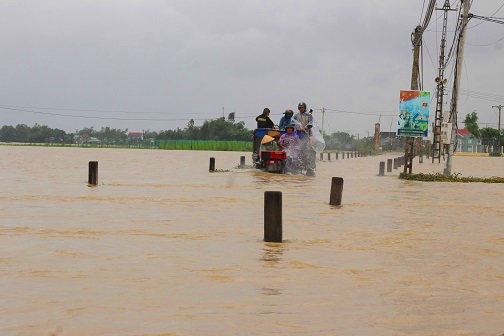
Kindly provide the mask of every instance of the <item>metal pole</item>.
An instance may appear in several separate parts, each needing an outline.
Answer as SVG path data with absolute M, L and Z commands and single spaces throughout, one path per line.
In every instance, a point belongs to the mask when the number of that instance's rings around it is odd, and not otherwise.
M 321 133 L 323 137 L 324 135 L 324 121 L 325 113 L 325 109 L 323 106 L 322 111 L 322 120 Z
M 501 105 L 497 105 L 499 106 L 492 106 L 492 108 L 498 108 L 499 112 L 498 119 L 498 150 L 500 154 L 501 152 L 501 126 L 500 128 L 501 122 L 501 110 L 503 106 Z

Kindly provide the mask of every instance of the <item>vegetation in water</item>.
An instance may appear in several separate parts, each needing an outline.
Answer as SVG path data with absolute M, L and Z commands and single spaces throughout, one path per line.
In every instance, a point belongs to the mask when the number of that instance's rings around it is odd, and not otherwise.
M 466 183 L 471 182 L 494 183 L 504 183 L 504 177 L 495 177 L 481 178 L 469 176 L 470 177 L 464 177 L 459 173 L 454 173 L 450 175 L 446 176 L 440 173 L 436 173 L 426 174 L 422 173 L 416 174 L 407 174 L 401 173 L 399 176 L 400 179 L 417 181 L 436 182 L 464 182 Z

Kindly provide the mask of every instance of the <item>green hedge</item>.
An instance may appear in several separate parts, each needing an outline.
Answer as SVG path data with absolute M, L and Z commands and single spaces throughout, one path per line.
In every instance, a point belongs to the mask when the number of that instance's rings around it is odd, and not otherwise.
M 252 142 L 242 141 L 226 141 L 204 140 L 156 140 L 156 144 L 159 149 L 176 150 L 197 150 L 220 151 L 252 151 Z

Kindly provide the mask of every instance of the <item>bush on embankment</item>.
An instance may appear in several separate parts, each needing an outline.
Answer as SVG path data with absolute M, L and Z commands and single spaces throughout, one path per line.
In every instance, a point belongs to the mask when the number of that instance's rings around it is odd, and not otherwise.
M 408 174 L 400 173 L 399 177 L 400 179 L 417 181 L 434 182 L 464 182 L 466 183 L 471 182 L 494 183 L 504 183 L 504 177 L 497 177 L 481 178 L 469 176 L 470 177 L 462 177 L 460 173 L 456 173 L 446 176 L 440 173 L 430 174 L 418 173 L 420 174 Z

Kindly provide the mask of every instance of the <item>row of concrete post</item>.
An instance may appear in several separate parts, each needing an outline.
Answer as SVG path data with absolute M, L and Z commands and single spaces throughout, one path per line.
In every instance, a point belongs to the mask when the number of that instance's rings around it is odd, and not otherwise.
M 282 213 L 282 192 L 278 191 L 266 191 L 264 194 L 264 242 L 270 242 L 281 243 L 283 234 L 282 233 L 283 229 L 282 220 L 283 222 Z M 329 205 L 340 206 L 342 201 L 343 187 L 344 180 L 340 177 L 332 177 Z
M 397 158 L 391 159 L 387 159 L 386 163 L 387 167 L 386 168 L 387 172 L 392 172 L 392 168 L 397 169 L 403 165 L 404 165 L 406 161 L 405 156 L 402 156 Z M 384 176 L 385 174 L 385 161 L 381 161 L 379 164 L 379 176 Z
M 341 152 L 341 158 L 344 159 L 345 159 L 345 153 L 346 153 L 346 157 L 349 158 L 365 157 L 368 156 L 363 153 L 355 151 L 352 152 Z M 331 161 L 331 157 L 333 153 L 335 155 L 335 159 L 338 160 L 339 158 L 339 152 L 331 153 L 332 152 L 327 152 L 327 160 L 330 161 Z M 323 161 L 324 153 L 322 152 L 318 155 L 320 155 L 320 161 Z
M 278 191 L 266 191 L 264 194 L 264 242 L 282 242 L 282 192 Z M 343 178 L 339 177 L 333 177 L 331 187 L 329 202 L 330 205 L 340 206 L 342 201 L 343 187 Z M 91 185 L 98 185 L 98 161 L 89 161 L 88 184 Z M 215 170 L 215 158 L 210 158 L 210 168 Z M 244 156 L 241 163 L 244 165 Z
M 380 161 L 379 166 L 379 176 L 384 176 L 385 174 L 385 163 L 386 165 L 386 171 L 388 172 L 392 172 L 392 169 L 397 169 L 406 164 L 406 158 L 405 156 L 401 156 L 393 159 L 387 159 L 387 160 L 386 164 L 385 161 Z M 419 160 L 419 163 L 423 163 L 423 155 L 419 155 L 421 156 L 418 156 Z M 428 155 L 427 158 L 429 158 Z
M 264 194 L 264 242 L 276 242 L 281 243 L 283 234 L 282 220 L 282 192 L 278 191 L 266 191 Z M 342 201 L 343 187 L 344 180 L 340 177 L 333 177 L 332 179 L 329 203 L 331 205 L 340 206 Z M 91 185 L 98 185 L 98 161 L 90 161 L 89 166 L 88 183 Z M 392 159 L 387 159 L 386 166 L 387 172 L 392 172 L 392 168 L 396 169 L 405 164 L 405 156 Z M 379 176 L 385 176 L 385 161 L 381 161 L 379 168 Z M 209 171 L 215 171 L 215 158 L 211 157 L 210 162 Z M 357 157 L 362 156 L 357 152 L 347 152 L 347 158 L 352 157 Z M 245 156 L 240 156 L 240 166 L 245 166 Z M 328 153 L 328 159 L 330 162 L 330 153 Z M 423 162 L 422 155 L 419 160 Z M 336 159 L 338 159 L 338 153 L 336 153 Z M 342 158 L 345 157 L 343 152 Z M 321 157 L 322 160 L 322 152 Z

